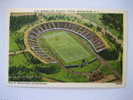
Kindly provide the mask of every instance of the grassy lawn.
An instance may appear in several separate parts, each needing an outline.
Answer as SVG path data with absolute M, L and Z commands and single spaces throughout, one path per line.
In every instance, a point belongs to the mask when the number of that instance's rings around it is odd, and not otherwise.
M 100 66 L 100 62 L 98 60 L 94 62 L 89 64 L 82 67 L 78 67 L 72 68 L 70 69 L 77 72 L 92 72 L 93 71 Z
M 24 55 L 25 54 L 19 54 L 21 55 L 11 56 L 10 57 L 10 67 L 13 66 L 18 67 L 26 65 L 24 64 L 29 64 L 29 61 L 28 63 Z M 25 66 L 28 67 L 30 66 Z
M 105 26 L 101 23 L 101 20 L 100 22 L 101 14 L 95 13 L 77 13 L 80 15 L 84 17 L 84 18 L 89 20 L 97 24 L 103 26 L 101 27 Z
M 15 32 L 11 32 L 10 35 L 10 43 L 9 47 L 10 45 L 9 51 L 12 52 L 20 50 L 22 50 L 26 47 L 24 45 L 20 45 L 24 43 L 23 41 L 24 37 L 23 39 L 23 33 L 19 33 L 14 31 Z
M 67 72 L 63 70 L 62 69 L 59 73 L 51 74 L 47 75 L 49 74 L 44 74 L 43 73 L 44 77 L 52 78 L 57 80 L 61 80 L 65 82 L 87 82 L 90 80 L 88 79 L 84 76 L 83 75 L 79 75 L 68 72 Z
M 43 48 L 43 44 L 44 46 L 47 42 L 47 46 L 48 44 L 51 49 L 52 47 L 53 52 L 54 52 L 61 58 L 62 58 L 65 63 L 73 62 L 78 60 L 87 59 L 85 58 L 90 59 L 91 59 L 95 56 L 91 56 L 93 55 L 85 49 L 79 42 L 76 42 L 78 41 L 69 35 L 70 33 L 71 35 L 71 33 L 61 30 L 57 30 L 55 31 L 56 30 L 52 31 L 42 34 L 42 36 L 40 38 L 40 43 L 42 46 Z

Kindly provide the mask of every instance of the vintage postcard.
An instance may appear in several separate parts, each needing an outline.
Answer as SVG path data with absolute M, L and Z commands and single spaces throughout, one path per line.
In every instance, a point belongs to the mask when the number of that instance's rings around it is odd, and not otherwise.
M 126 80 L 126 72 L 127 66 L 126 62 L 127 44 L 127 12 L 120 10 L 105 10 L 83 9 L 10 9 L 9 12 L 9 55 L 8 78 L 8 84 L 12 86 L 38 87 L 78 87 L 76 88 L 85 87 L 83 88 L 92 87 L 101 87 L 105 88 L 114 87 L 121 87 L 125 86 Z

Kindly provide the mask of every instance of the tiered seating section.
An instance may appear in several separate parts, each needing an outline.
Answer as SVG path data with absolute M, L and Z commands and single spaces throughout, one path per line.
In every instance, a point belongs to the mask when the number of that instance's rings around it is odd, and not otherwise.
M 47 54 L 47 51 L 41 50 L 43 49 L 39 47 L 38 40 L 37 40 L 40 35 L 41 34 L 42 34 L 50 30 L 57 30 L 58 28 L 58 30 L 62 29 L 60 30 L 70 31 L 78 35 L 79 35 L 89 41 L 95 51 L 96 52 L 98 53 L 104 50 L 105 48 L 106 50 L 106 48 L 103 42 L 97 35 L 86 28 L 80 25 L 71 23 L 69 22 L 48 22 L 50 23 L 45 23 L 38 26 L 34 28 L 30 31 L 28 41 L 30 46 L 34 53 L 41 57 L 42 58 L 44 58 L 53 63 L 53 62 L 57 62 L 53 59 Z

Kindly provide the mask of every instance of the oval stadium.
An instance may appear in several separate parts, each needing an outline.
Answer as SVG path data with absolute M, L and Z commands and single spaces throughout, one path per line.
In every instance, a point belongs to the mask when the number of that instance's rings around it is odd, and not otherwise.
M 93 49 L 96 53 L 102 52 L 101 51 L 106 49 L 105 45 L 104 44 L 100 38 L 93 32 L 92 32 L 87 28 L 84 26 L 77 24 L 69 22 L 47 22 L 49 23 L 45 23 L 38 25 L 37 26 L 33 28 L 25 34 L 25 43 L 30 52 L 41 61 L 45 63 L 56 63 L 57 61 L 70 62 L 83 59 L 88 57 L 93 55 L 87 51 L 82 45 L 81 43 L 77 43 L 77 40 L 73 38 L 75 37 L 79 39 L 82 38 L 82 40 L 86 41 L 91 45 L 88 47 L 92 47 L 89 49 Z M 56 60 L 59 59 L 61 60 Z M 78 36 L 75 36 L 76 35 Z

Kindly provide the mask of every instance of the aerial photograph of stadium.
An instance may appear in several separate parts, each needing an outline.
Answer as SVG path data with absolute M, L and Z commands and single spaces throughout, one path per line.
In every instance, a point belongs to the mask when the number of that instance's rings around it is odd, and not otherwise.
M 74 11 L 76 12 L 70 11 L 52 11 L 35 12 L 11 12 L 9 20 L 9 63 L 8 82 L 28 82 L 61 83 L 109 83 L 122 84 L 123 80 L 123 44 L 124 36 L 123 38 L 124 31 L 123 24 L 124 14 L 120 12 L 121 13 L 107 13 L 87 11 Z

